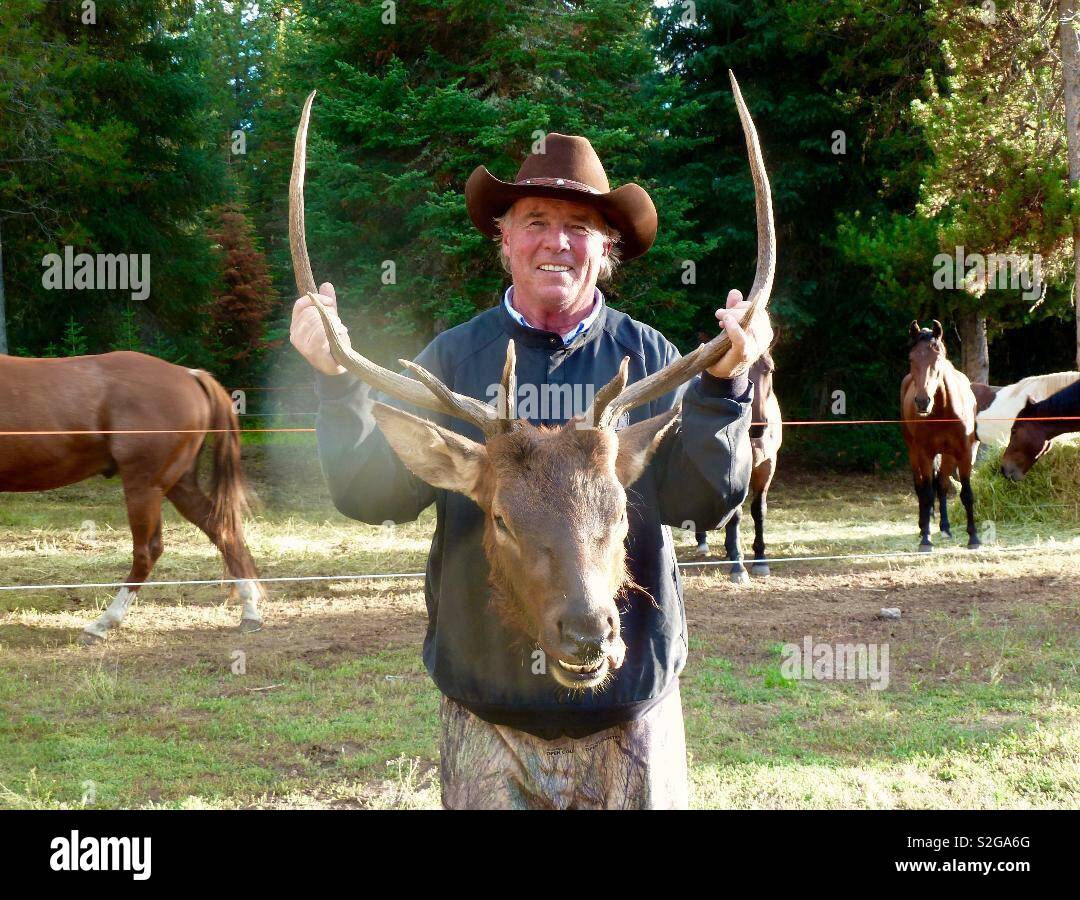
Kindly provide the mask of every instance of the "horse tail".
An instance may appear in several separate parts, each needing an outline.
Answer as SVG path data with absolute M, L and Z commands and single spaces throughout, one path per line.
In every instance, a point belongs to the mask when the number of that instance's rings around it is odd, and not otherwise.
M 231 398 L 218 381 L 204 370 L 191 370 L 211 403 L 211 428 L 214 433 L 214 451 L 210 490 L 211 508 L 211 521 L 227 547 L 243 534 L 243 517 L 250 509 L 248 489 L 242 471 L 239 421 Z

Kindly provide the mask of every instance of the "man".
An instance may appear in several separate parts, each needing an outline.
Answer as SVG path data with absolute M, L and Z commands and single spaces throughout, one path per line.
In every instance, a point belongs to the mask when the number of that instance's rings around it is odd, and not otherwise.
M 552 680 L 535 678 L 482 600 L 488 591 L 478 507 L 465 496 L 431 488 L 406 470 L 375 425 L 369 387 L 335 363 L 318 314 L 306 296 L 294 304 L 291 342 L 317 370 L 319 453 L 334 503 L 342 513 L 370 523 L 411 520 L 434 501 L 438 519 L 425 581 L 429 623 L 424 649 L 424 663 L 442 693 L 441 785 L 444 806 L 455 807 L 684 807 L 687 803 L 686 758 L 678 680 L 687 652 L 681 585 L 668 527 L 692 520 L 705 529 L 717 527 L 746 496 L 750 467 L 747 433 L 752 392 L 745 373 L 773 336 L 763 311 L 744 333 L 736 313 L 745 305 L 735 290 L 716 315 L 732 341 L 727 354 L 686 387 L 679 429 L 672 429 L 627 500 L 631 507 L 628 569 L 647 594 L 623 614 L 623 630 L 634 637 L 635 649 L 602 692 L 560 690 Z M 518 397 L 556 386 L 592 388 L 606 384 L 629 356 L 631 382 L 657 371 L 679 356 L 660 333 L 610 308 L 596 285 L 618 262 L 645 254 L 655 239 L 658 216 L 643 188 L 630 183 L 612 192 L 599 159 L 586 138 L 549 133 L 543 153 L 530 155 L 511 184 L 478 167 L 465 186 L 468 212 L 479 231 L 499 241 L 501 257 L 513 280 L 499 305 L 436 337 L 416 361 L 456 392 L 489 401 L 491 386 L 499 383 L 509 340 L 516 344 Z M 558 424 L 585 410 L 561 405 L 517 411 L 537 424 Z M 629 415 L 638 421 L 677 405 L 677 391 Z M 444 417 L 438 423 L 472 437 L 471 427 Z M 333 308 L 334 288 L 325 283 L 319 290 Z M 548 397 L 584 396 L 582 391 L 558 392 Z

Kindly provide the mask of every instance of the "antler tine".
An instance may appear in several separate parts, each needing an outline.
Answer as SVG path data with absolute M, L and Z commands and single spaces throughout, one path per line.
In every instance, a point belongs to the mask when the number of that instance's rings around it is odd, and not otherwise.
M 501 422 L 501 430 L 508 431 L 513 427 L 512 423 L 518 418 L 517 411 L 516 349 L 514 342 L 511 338 L 508 343 L 501 383 L 503 395 L 505 399 L 505 410 L 499 410 L 502 415 Z
M 628 378 L 628 369 L 629 357 L 623 357 L 619 370 L 616 376 L 597 392 L 592 403 L 584 415 L 584 422 L 596 427 L 605 427 L 609 424 L 608 409 L 612 401 L 624 391 Z
M 372 362 L 341 342 L 328 312 L 318 294 L 306 244 L 304 201 L 304 184 L 306 164 L 306 146 L 312 105 L 316 92 L 312 91 L 304 105 L 296 137 L 289 190 L 289 234 L 292 263 L 298 291 L 312 300 L 321 319 L 332 354 L 337 362 L 367 383 L 390 396 L 427 410 L 447 414 L 472 423 L 489 435 L 497 430 L 498 414 L 489 406 L 477 400 L 453 392 L 434 376 L 417 366 L 405 364 L 422 378 L 420 382 L 386 369 Z
M 749 304 L 742 318 L 741 327 L 748 327 L 759 307 L 767 306 L 775 275 L 775 230 L 769 180 L 766 172 L 755 125 L 747 109 L 734 74 L 729 70 L 734 98 L 744 132 L 755 191 L 755 203 L 757 230 L 757 264 L 755 278 L 748 296 Z M 732 346 L 728 335 L 721 334 L 657 372 L 629 386 L 606 404 L 597 425 L 609 425 L 625 412 L 665 395 L 721 359 Z M 594 404 L 599 405 L 600 394 Z

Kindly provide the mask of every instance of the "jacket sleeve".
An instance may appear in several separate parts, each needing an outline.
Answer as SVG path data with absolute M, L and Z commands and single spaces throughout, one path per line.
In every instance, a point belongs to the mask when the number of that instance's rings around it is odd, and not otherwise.
M 717 529 L 746 498 L 752 469 L 752 455 L 749 438 L 753 388 L 745 374 L 734 379 L 718 379 L 706 372 L 686 384 L 682 398 L 682 414 L 672 433 L 667 436 L 652 461 L 658 492 L 661 518 L 665 524 L 700 531 Z M 678 391 L 656 401 L 653 414 L 663 413 L 677 403 Z M 669 344 L 669 354 L 672 359 L 679 355 Z
M 435 500 L 435 489 L 411 473 L 390 446 L 375 421 L 372 412 L 374 399 L 417 414 L 431 416 L 376 392 L 350 372 L 336 376 L 317 375 L 316 390 L 319 400 L 316 428 L 319 458 L 332 500 L 336 508 L 346 516 L 372 524 L 411 522 Z M 439 375 L 431 346 L 416 359 L 425 367 Z

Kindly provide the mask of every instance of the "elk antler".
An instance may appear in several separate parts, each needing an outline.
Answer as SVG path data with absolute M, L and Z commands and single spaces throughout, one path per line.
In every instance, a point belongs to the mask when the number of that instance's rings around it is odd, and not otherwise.
M 627 359 L 623 361 L 618 375 L 598 392 L 589 410 L 585 413 L 584 421 L 599 427 L 608 427 L 625 412 L 665 395 L 719 361 L 730 350 L 731 342 L 727 335 L 723 333 L 660 370 L 627 387 Z M 769 181 L 766 172 L 755 126 L 744 102 L 734 74 L 729 70 L 734 97 L 744 132 L 754 184 L 757 230 L 757 266 L 754 281 L 749 293 L 749 304 L 740 324 L 745 328 L 749 326 L 757 309 L 767 304 L 771 293 L 775 271 L 775 231 Z
M 333 356 L 338 363 L 375 388 L 393 397 L 424 409 L 449 415 L 474 424 L 488 436 L 511 429 L 515 418 L 511 403 L 509 416 L 502 416 L 489 405 L 473 398 L 454 392 L 435 376 L 417 364 L 404 360 L 398 361 L 416 376 L 416 380 L 383 368 L 343 344 L 318 293 L 311 266 L 306 243 L 304 193 L 307 136 L 311 109 L 316 92 L 312 91 L 305 102 L 296 136 L 289 192 L 289 232 L 291 257 L 298 291 L 311 299 L 321 319 Z M 503 391 L 516 390 L 514 345 L 510 341 L 507 351 L 507 360 L 503 375 Z

